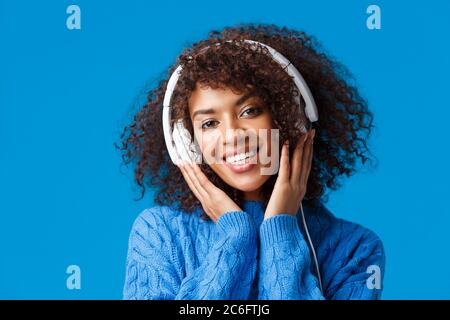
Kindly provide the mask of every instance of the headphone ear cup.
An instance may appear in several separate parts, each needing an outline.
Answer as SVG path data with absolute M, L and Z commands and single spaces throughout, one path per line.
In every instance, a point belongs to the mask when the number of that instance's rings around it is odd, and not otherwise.
M 172 136 L 176 147 L 176 151 L 180 159 L 187 161 L 194 161 L 200 164 L 201 160 L 201 152 L 197 144 L 195 144 L 188 130 L 183 126 L 183 121 L 181 119 L 175 122 L 173 131 Z
M 193 160 L 194 161 L 199 164 L 200 163 L 202 162 L 202 153 L 199 146 L 196 142 L 193 141 L 190 145 L 191 156 Z
M 298 94 L 295 98 L 300 110 L 300 116 L 295 125 L 301 132 L 306 133 L 308 130 L 308 126 L 309 128 L 311 123 L 310 123 L 306 116 L 305 110 L 306 106 L 306 104 L 304 100 L 300 94 Z
M 178 156 L 180 160 L 189 161 L 190 159 L 189 155 L 186 149 L 185 141 L 185 137 L 183 135 L 180 131 L 180 120 L 176 121 L 178 122 L 175 122 L 172 134 L 173 140 L 175 145 L 175 149 Z

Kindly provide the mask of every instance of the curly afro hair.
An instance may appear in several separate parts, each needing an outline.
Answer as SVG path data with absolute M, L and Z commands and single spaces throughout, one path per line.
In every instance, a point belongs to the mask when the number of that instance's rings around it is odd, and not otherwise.
M 327 190 L 335 190 L 341 186 L 340 177 L 354 175 L 359 163 L 373 162 L 367 143 L 373 127 L 373 116 L 355 86 L 349 84 L 350 74 L 346 68 L 325 54 L 317 40 L 304 32 L 262 24 L 241 24 L 234 27 L 227 27 L 220 31 L 211 31 L 207 39 L 193 44 L 191 48 L 184 49 L 174 65 L 169 68 L 166 78 L 159 81 L 158 85 L 147 92 L 147 101 L 135 115 L 132 122 L 124 128 L 120 136 L 120 143 L 115 145 L 120 151 L 124 164 L 133 164 L 135 181 L 141 190 L 141 200 L 148 186 L 156 190 L 154 200 L 156 204 L 172 206 L 190 213 L 194 210 L 201 208 L 201 204 L 190 189 L 179 170 L 171 161 L 165 145 L 162 124 L 162 104 L 168 78 L 179 63 L 183 69 L 172 98 L 172 122 L 181 118 L 193 137 L 193 130 L 188 109 L 188 100 L 197 83 L 214 88 L 227 87 L 242 93 L 254 89 L 268 106 L 275 127 L 279 129 L 280 147 L 287 138 L 293 148 L 302 134 L 294 123 L 299 120 L 305 125 L 316 129 L 314 154 L 304 202 L 305 206 L 314 206 L 314 200 L 328 201 Z M 310 124 L 300 112 L 295 99 L 298 92 L 291 78 L 267 53 L 266 49 L 260 46 L 256 49 L 239 40 L 254 40 L 268 45 L 281 53 L 301 72 L 311 91 L 318 108 L 319 121 Z M 226 184 L 207 164 L 203 163 L 199 167 L 215 185 L 223 190 L 241 207 L 243 199 L 243 193 Z M 273 175 L 263 185 L 262 192 L 266 206 L 270 197 L 277 175 Z M 201 217 L 208 221 L 208 217 L 204 212 Z

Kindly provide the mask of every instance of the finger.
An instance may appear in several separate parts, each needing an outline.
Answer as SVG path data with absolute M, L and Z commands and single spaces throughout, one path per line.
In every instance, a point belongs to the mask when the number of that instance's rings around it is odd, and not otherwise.
M 307 171 L 306 180 L 305 180 L 306 185 L 307 185 L 311 170 L 312 166 L 312 163 L 314 151 L 314 137 L 313 137 L 311 146 L 311 150 L 310 157 L 308 161 L 309 165 Z
M 189 187 L 197 198 L 202 202 L 203 198 L 195 186 L 186 170 L 186 165 L 187 164 L 183 163 L 179 165 L 179 167 Z
M 192 163 L 187 163 L 186 167 L 185 168 L 188 175 L 195 187 L 202 197 L 203 199 L 207 199 L 205 198 L 209 197 L 208 193 L 200 182 L 196 172 L 194 170 L 194 164 Z
M 208 178 L 202 171 L 196 163 L 195 162 L 191 164 L 191 166 L 195 175 L 198 180 L 199 184 L 205 191 L 205 192 L 209 194 L 209 191 L 216 187 Z
M 190 188 L 196 197 L 200 202 L 206 214 L 215 222 L 217 221 L 217 217 L 209 211 L 207 207 L 205 207 L 204 199 L 193 182 L 190 175 L 188 173 L 187 164 L 186 162 L 182 162 L 179 166 L 184 178 L 188 184 Z
M 289 178 L 290 171 L 289 156 L 289 146 L 288 142 L 287 142 L 283 144 L 283 145 L 281 153 L 280 166 L 277 180 L 280 179 L 281 181 L 290 179 Z
M 299 140 L 293 153 L 291 164 L 292 171 L 291 176 L 291 180 L 296 182 L 301 180 L 300 179 L 301 169 L 303 153 L 304 151 L 304 146 L 307 140 L 308 136 L 309 136 L 307 131 Z
M 201 197 L 195 186 L 187 173 L 186 168 L 185 170 L 185 165 L 184 163 L 179 165 L 180 171 L 181 171 L 184 178 L 188 185 L 191 190 L 200 201 Z
M 203 173 L 196 163 L 187 163 L 187 171 L 189 175 L 195 186 L 203 198 L 206 199 L 210 198 L 210 195 L 207 190 L 209 190 L 204 186 L 208 185 L 211 190 L 211 187 L 215 187 Z M 211 219 L 215 222 L 219 219 L 213 211 L 205 211 Z M 207 206 L 207 203 L 205 201 L 204 206 Z
M 313 129 L 310 134 L 310 136 L 305 146 L 305 148 L 302 160 L 302 165 L 300 177 L 300 185 L 302 186 L 306 186 L 307 181 L 309 172 L 308 172 L 310 165 L 311 158 L 312 152 L 312 145 L 313 137 L 315 133 L 315 130 Z

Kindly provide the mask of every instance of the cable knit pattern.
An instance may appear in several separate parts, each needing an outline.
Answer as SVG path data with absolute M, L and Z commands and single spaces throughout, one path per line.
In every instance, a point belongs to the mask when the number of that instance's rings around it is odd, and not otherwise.
M 282 214 L 264 220 L 264 209 L 261 201 L 245 201 L 243 211 L 231 211 L 223 214 L 216 223 L 200 219 L 201 210 L 191 214 L 164 206 L 157 206 L 144 210 L 138 217 L 133 225 L 129 241 L 123 299 L 231 299 L 235 300 L 294 299 L 380 299 L 382 290 L 368 287 L 366 283 L 371 274 L 366 272 L 369 266 L 376 265 L 381 269 L 381 282 L 384 274 L 385 257 L 381 241 L 373 232 L 359 225 L 335 218 L 322 203 L 316 201 L 314 208 L 304 208 L 308 228 L 318 257 L 324 292 L 320 291 L 314 265 L 301 221 L 300 210 L 297 216 Z

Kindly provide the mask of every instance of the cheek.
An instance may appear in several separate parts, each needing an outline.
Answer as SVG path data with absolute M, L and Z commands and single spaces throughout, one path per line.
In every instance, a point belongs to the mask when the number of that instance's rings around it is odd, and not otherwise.
M 269 116 L 264 119 L 264 120 L 261 127 L 259 128 L 259 132 L 258 137 L 260 140 L 260 144 L 264 148 L 261 150 L 265 155 L 270 156 L 272 147 L 276 147 L 279 142 L 278 134 L 278 130 L 273 128 L 272 123 L 271 117 Z
M 196 132 L 196 138 L 199 144 L 200 149 L 205 159 L 208 163 L 212 163 L 213 158 L 215 157 L 217 152 L 216 151 L 218 143 L 220 140 L 220 133 L 216 131 L 218 130 L 211 131 L 207 131 L 203 132 L 200 130 Z

